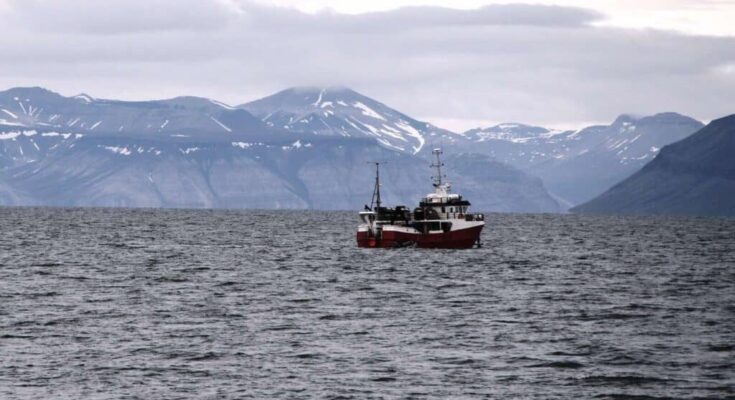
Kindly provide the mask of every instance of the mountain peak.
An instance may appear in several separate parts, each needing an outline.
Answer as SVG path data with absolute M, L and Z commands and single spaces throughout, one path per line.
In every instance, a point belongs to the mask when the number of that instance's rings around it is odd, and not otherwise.
M 6 90 L 5 92 L 12 93 L 49 93 L 58 94 L 45 88 L 38 86 L 29 86 L 27 87 L 14 87 Z
M 511 122 L 497 124 L 489 127 L 472 129 L 464 133 L 465 137 L 478 142 L 489 140 L 524 141 L 524 142 L 543 134 L 549 133 L 551 130 L 541 127 L 519 123 Z
M 278 93 L 287 92 L 297 94 L 306 94 L 323 92 L 338 93 L 357 93 L 350 88 L 345 86 L 336 85 L 334 86 L 297 86 L 286 89 Z
M 336 86 L 332 87 L 295 87 L 284 90 L 267 97 L 240 106 L 263 120 L 269 126 L 281 128 L 294 132 L 302 132 L 325 136 L 368 138 L 375 140 L 384 147 L 401 152 L 416 153 L 422 149 L 428 136 L 435 140 L 441 137 L 449 141 L 456 140 L 456 135 L 437 128 L 425 122 L 418 121 L 384 104 L 345 87 Z
M 84 93 L 80 93 L 72 98 L 77 99 L 88 104 L 96 100 L 91 96 Z
M 330 86 L 326 87 L 310 86 L 300 86 L 286 89 L 260 100 L 246 104 L 250 107 L 264 100 L 268 100 L 272 103 L 277 103 L 290 108 L 298 108 L 302 112 L 317 110 L 331 106 L 345 106 L 358 101 L 366 104 L 378 102 L 347 87 L 341 86 Z
M 0 97 L 5 97 L 18 98 L 14 100 L 25 100 L 26 98 L 37 97 L 52 97 L 59 98 L 64 97 L 57 93 L 41 87 L 14 87 L 0 93 Z
M 516 131 L 520 130 L 540 133 L 544 133 L 550 131 L 543 127 L 513 122 L 505 122 L 490 127 L 485 129 L 487 131 Z
M 639 120 L 641 118 L 639 117 L 631 114 L 625 113 L 627 114 L 622 114 L 617 117 L 612 123 L 611 125 L 614 126 L 622 125 L 628 123 L 633 123 Z
M 647 122 L 665 123 L 684 124 L 689 124 L 703 126 L 701 122 L 693 118 L 674 112 L 663 112 L 652 115 L 640 119 L 640 123 Z

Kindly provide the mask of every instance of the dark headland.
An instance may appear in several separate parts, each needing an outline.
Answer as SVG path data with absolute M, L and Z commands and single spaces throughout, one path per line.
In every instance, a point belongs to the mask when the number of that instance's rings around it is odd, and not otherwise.
M 639 171 L 591 201 L 575 207 L 571 211 L 580 213 L 631 214 L 678 214 L 712 216 L 735 216 L 735 114 L 713 121 L 699 131 L 685 139 L 664 147 L 656 157 Z

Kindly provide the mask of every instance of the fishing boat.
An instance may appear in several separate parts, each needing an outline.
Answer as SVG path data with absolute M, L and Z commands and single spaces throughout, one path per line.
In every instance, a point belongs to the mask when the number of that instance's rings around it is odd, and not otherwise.
M 366 205 L 364 210 L 359 213 L 360 222 L 356 235 L 358 247 L 373 248 L 388 248 L 412 246 L 423 248 L 442 248 L 465 249 L 480 245 L 480 235 L 485 223 L 483 214 L 475 214 L 469 213 L 470 202 L 458 194 L 450 193 L 451 185 L 442 173 L 443 164 L 441 160 L 442 149 L 435 149 L 431 152 L 436 159 L 431 165 L 436 171 L 433 181 L 434 192 L 428 194 L 420 200 L 419 205 L 412 211 L 405 206 L 400 205 L 393 208 L 383 207 L 380 194 L 380 162 L 375 162 L 376 173 L 374 190 L 370 205 Z

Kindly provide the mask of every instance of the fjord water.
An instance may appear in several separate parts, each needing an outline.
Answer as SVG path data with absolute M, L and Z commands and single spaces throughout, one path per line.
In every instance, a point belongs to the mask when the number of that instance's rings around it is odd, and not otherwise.
M 355 214 L 346 212 L 317 212 L 0 208 L 0 398 L 480 398 L 619 398 L 632 395 L 656 398 L 723 398 L 735 396 L 735 223 L 734 219 L 650 217 L 607 217 L 564 215 L 489 215 L 482 250 L 357 249 L 354 242 Z

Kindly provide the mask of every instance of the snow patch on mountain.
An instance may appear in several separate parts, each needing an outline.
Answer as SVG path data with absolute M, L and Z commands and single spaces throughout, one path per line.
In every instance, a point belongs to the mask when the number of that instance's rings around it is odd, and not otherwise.
M 200 151 L 202 149 L 199 147 L 188 147 L 190 148 L 180 149 L 178 150 L 183 154 L 187 155 L 194 152 Z
M 82 93 L 73 97 L 73 98 L 81 101 L 85 103 L 92 103 L 95 99 L 92 97 L 86 94 Z
M 2 108 L 4 109 L 0 109 L 9 116 L 15 119 L 18 119 L 18 116 L 10 111 L 6 109 Z
M 97 147 L 103 148 L 117 154 L 128 156 L 132 154 L 132 153 L 127 147 L 113 146 L 99 146 Z
M 354 106 L 360 109 L 364 115 L 381 120 L 386 121 L 386 119 L 372 109 L 361 102 L 354 102 Z
M 211 103 L 228 110 L 236 110 L 236 108 L 222 102 L 211 99 L 208 99 Z
M 212 116 L 210 116 L 211 120 L 213 121 L 221 127 L 228 132 L 232 132 L 232 129 L 221 122 Z

